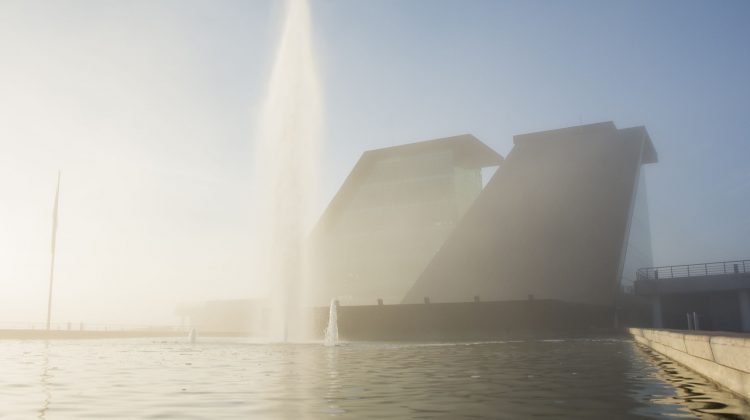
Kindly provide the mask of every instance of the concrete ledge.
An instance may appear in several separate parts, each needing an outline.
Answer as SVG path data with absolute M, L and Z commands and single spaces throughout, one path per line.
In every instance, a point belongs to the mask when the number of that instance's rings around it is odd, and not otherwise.
M 673 330 L 629 328 L 629 333 L 639 342 L 668 357 L 745 398 L 750 400 L 750 334 L 677 331 Z

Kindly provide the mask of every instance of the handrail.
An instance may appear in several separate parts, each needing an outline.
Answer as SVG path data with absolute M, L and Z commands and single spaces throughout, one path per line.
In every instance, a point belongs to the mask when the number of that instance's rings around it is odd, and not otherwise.
M 750 260 L 738 260 L 736 261 L 731 261 L 704 263 L 696 264 L 641 268 L 637 270 L 637 280 L 655 280 L 671 278 L 700 277 L 718 275 L 730 275 L 746 273 L 750 273 Z

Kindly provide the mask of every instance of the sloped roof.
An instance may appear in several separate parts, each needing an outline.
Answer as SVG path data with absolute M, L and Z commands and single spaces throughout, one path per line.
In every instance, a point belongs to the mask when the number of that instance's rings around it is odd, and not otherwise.
M 355 168 L 355 170 L 361 165 L 368 165 L 372 162 L 392 156 L 403 156 L 426 153 L 434 150 L 447 149 L 453 150 L 457 165 L 474 168 L 479 167 L 497 166 L 503 161 L 502 156 L 470 134 L 459 135 L 412 143 L 367 151 L 363 153 Z
M 499 165 L 503 160 L 502 156 L 469 133 L 460 135 L 372 150 L 364 152 L 344 182 L 327 207 L 316 226 L 313 233 L 326 226 L 333 220 L 349 201 L 359 185 L 364 182 L 375 162 L 394 156 L 405 156 L 422 154 L 443 149 L 450 149 L 453 153 L 455 165 L 470 168 L 479 168 Z
M 588 136 L 605 136 L 614 131 L 620 134 L 620 138 L 645 138 L 644 147 L 641 164 L 658 163 L 658 155 L 649 134 L 644 126 L 637 126 L 621 129 L 617 129 L 615 125 L 612 121 L 603 122 L 544 131 L 517 135 L 513 136 L 514 145 L 519 145 L 525 142 L 550 140 L 554 138 L 562 138 L 584 134 Z

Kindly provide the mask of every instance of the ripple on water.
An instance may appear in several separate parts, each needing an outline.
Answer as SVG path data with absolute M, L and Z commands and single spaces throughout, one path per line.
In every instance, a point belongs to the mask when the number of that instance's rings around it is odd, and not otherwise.
M 626 339 L 607 339 L 525 340 L 466 343 L 346 343 L 334 349 L 312 344 L 286 345 L 206 340 L 191 347 L 179 343 L 142 340 L 67 341 L 16 341 L 0 342 L 0 414 L 13 418 L 71 419 L 184 418 L 218 419 L 249 418 L 461 418 L 525 418 L 535 416 L 582 418 L 672 417 L 741 418 L 750 414 L 747 403 L 680 366 Z

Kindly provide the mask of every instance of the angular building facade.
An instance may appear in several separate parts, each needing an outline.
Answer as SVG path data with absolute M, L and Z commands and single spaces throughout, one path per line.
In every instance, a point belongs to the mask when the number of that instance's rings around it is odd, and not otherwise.
M 499 165 L 503 158 L 470 134 L 369 151 L 364 153 L 322 216 L 312 235 L 313 268 L 314 272 L 313 304 L 325 305 L 334 297 L 345 305 L 377 304 L 378 299 L 390 304 L 400 303 L 482 190 L 481 168 Z
M 505 160 L 473 136 L 466 135 L 365 152 L 325 212 L 313 234 L 315 270 L 315 305 L 323 305 L 334 297 L 344 305 L 374 305 L 380 298 L 387 304 L 398 303 L 496 301 L 543 299 L 599 305 L 612 305 L 618 290 L 631 287 L 636 268 L 652 265 L 650 234 L 643 165 L 657 161 L 656 151 L 644 127 L 618 129 L 609 122 L 514 136 L 514 146 Z M 481 167 L 500 165 L 483 190 Z
M 634 284 L 637 272 L 640 268 L 653 266 L 653 259 L 652 255 L 650 223 L 647 198 L 645 176 L 642 170 L 640 172 L 636 195 L 631 214 L 630 223 L 623 267 L 621 271 L 620 284 L 623 289 L 628 292 L 633 292 Z
M 619 288 L 630 283 L 636 267 L 647 265 L 651 259 L 650 236 L 642 164 L 657 162 L 656 152 L 644 127 L 618 129 L 609 122 L 515 136 L 512 151 L 405 297 L 402 303 L 419 303 L 427 296 L 432 302 L 467 302 L 477 297 L 484 301 L 523 300 L 537 298 L 598 305 L 612 305 Z
M 657 162 L 657 155 L 645 127 L 618 129 L 608 122 L 514 136 L 514 147 L 505 159 L 470 134 L 364 152 L 323 214 L 309 238 L 312 275 L 309 302 L 315 331 L 322 331 L 328 321 L 328 305 L 332 298 L 340 301 L 339 332 L 348 339 L 386 339 L 451 337 L 465 339 L 498 335 L 513 330 L 611 327 L 618 290 L 631 288 L 637 268 L 652 266 L 650 231 L 644 165 Z M 197 306 L 181 313 L 202 330 L 260 332 L 269 313 L 264 302 L 222 301 Z M 499 166 L 484 188 L 481 169 L 490 166 Z

